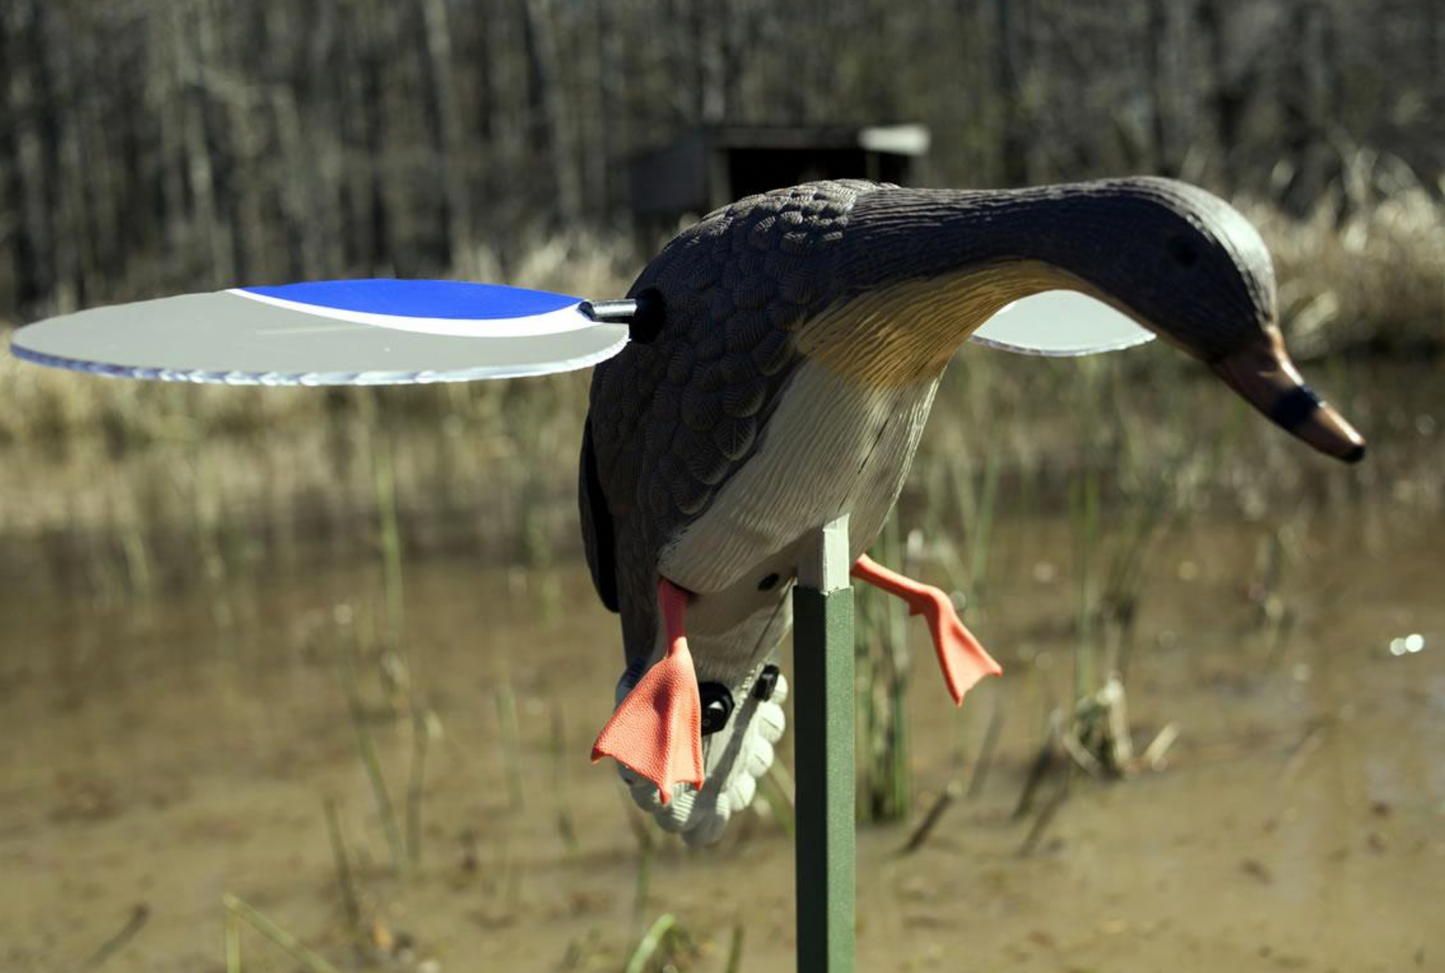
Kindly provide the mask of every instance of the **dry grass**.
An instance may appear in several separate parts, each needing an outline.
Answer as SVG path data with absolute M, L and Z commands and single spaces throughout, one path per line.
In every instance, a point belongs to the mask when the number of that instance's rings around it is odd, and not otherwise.
M 1384 162 L 1363 151 L 1352 158 L 1343 184 L 1304 220 L 1295 220 L 1271 204 L 1245 201 L 1240 205 L 1265 236 L 1276 262 L 1285 327 L 1293 350 L 1304 359 L 1360 346 L 1395 355 L 1439 351 L 1445 335 L 1445 181 L 1433 188 L 1424 184 L 1400 162 Z

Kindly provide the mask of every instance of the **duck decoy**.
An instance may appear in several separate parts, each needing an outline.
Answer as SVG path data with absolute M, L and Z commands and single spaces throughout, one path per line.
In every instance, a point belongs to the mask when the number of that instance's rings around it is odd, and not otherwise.
M 1125 347 L 1156 334 L 1197 359 L 1267 417 L 1324 453 L 1353 463 L 1365 454 L 1361 436 L 1305 385 L 1282 345 L 1270 256 L 1253 226 L 1223 200 L 1179 181 L 1135 178 L 999 191 L 922 190 L 858 181 L 823 181 L 753 196 L 716 211 L 675 238 L 642 272 L 623 301 L 598 301 L 492 285 L 445 281 L 336 281 L 240 289 L 83 311 L 19 329 L 11 341 L 16 355 L 41 364 L 122 377 L 237 384 L 389 384 L 508 377 L 595 366 L 580 458 L 580 510 L 588 565 L 602 603 L 620 615 L 626 661 L 614 713 L 594 744 L 593 758 L 614 757 L 638 802 L 691 842 L 712 840 L 752 795 L 782 732 L 786 683 L 771 659 L 791 623 L 789 597 L 801 546 L 823 524 L 846 512 L 854 576 L 899 597 L 926 620 L 947 688 L 955 702 L 998 666 L 966 628 L 941 590 L 898 575 L 864 555 L 901 490 L 944 368 L 965 339 L 1031 353 L 1066 355 Z M 1059 319 L 1040 328 L 1040 316 L 998 312 L 1072 293 L 1087 296 L 1051 306 Z
M 964 340 L 1009 303 L 1048 290 L 1080 291 L 1202 361 L 1256 409 L 1322 452 L 1352 462 L 1364 456 L 1364 439 L 1309 389 L 1286 354 L 1278 327 L 1275 281 L 1267 248 L 1252 225 L 1225 201 L 1189 185 L 1155 177 L 1004 191 L 926 190 L 850 181 L 815 183 L 750 197 L 713 213 L 675 238 L 636 280 L 629 294 L 662 321 L 647 341 L 634 341 L 594 371 L 581 456 L 580 502 L 588 562 L 601 600 L 620 615 L 627 661 L 617 709 L 594 745 L 594 758 L 615 757 L 639 802 L 693 841 L 714 838 L 732 811 L 747 803 L 781 728 L 781 712 L 766 709 L 768 661 L 790 624 L 789 592 L 801 546 L 824 524 L 846 512 L 854 576 L 900 597 L 926 618 L 948 690 L 957 703 L 974 683 L 1000 669 L 962 624 L 945 594 L 879 566 L 864 555 L 899 495 L 945 367 Z M 717 733 L 738 701 L 745 701 L 732 734 Z

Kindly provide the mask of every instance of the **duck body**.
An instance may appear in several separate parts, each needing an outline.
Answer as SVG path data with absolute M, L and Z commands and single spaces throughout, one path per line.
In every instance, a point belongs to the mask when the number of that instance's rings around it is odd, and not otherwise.
M 747 198 L 713 213 L 675 238 L 636 280 L 628 295 L 654 294 L 665 308 L 666 322 L 653 342 L 633 344 L 593 373 L 580 503 L 589 562 L 603 602 L 620 612 L 628 661 L 658 650 L 656 584 L 660 575 L 691 593 L 688 628 L 701 679 L 715 666 L 732 672 L 741 657 L 767 654 L 788 627 L 787 591 L 801 538 L 840 514 L 849 513 L 851 553 L 858 556 L 871 544 L 901 490 L 944 368 L 966 336 L 1009 302 L 1040 290 L 1074 286 L 1100 291 L 1069 268 L 1110 245 L 1109 224 L 1090 220 L 1090 210 L 1105 209 L 1115 222 L 1137 195 L 1196 193 L 1206 205 L 1215 199 L 1181 184 L 1148 179 L 1013 191 L 914 190 L 860 181 L 819 182 Z M 1273 287 L 1267 262 L 1258 287 Z
M 849 560 L 856 560 L 874 542 L 901 491 L 939 383 L 935 378 L 898 388 L 875 389 L 836 374 L 817 361 L 804 361 L 795 369 L 749 461 L 721 486 L 707 510 L 665 541 L 657 553 L 657 572 L 694 594 L 689 607 L 690 628 L 700 680 L 719 679 L 722 674 L 753 666 L 778 643 L 790 621 L 790 592 L 799 560 L 818 528 L 844 514 L 849 516 Z M 775 620 L 765 633 L 762 620 Z
M 899 386 L 877 385 L 842 374 L 799 350 L 799 337 L 845 285 L 827 251 L 839 243 L 854 202 L 879 187 L 864 182 L 818 183 L 743 201 L 711 215 L 673 242 L 636 282 L 629 295 L 656 290 L 667 309 L 666 324 L 653 343 L 635 345 L 598 367 L 593 380 L 584 466 L 591 462 L 598 490 L 581 489 L 589 562 L 603 600 L 621 613 L 628 661 L 657 649 L 656 581 L 660 575 L 689 592 L 688 637 L 701 682 L 753 667 L 773 650 L 791 623 L 789 594 L 800 545 L 817 526 L 849 513 L 851 554 L 860 556 L 878 533 L 903 485 L 942 371 Z M 600 514 L 611 518 L 612 545 L 598 544 L 595 523 Z M 606 583 L 609 552 L 615 566 L 615 586 Z

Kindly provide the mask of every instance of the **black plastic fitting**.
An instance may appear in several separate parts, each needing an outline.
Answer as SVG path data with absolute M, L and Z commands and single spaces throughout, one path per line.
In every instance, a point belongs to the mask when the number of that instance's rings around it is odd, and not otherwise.
M 725 727 L 734 709 L 734 700 L 728 688 L 720 683 L 708 682 L 699 685 L 699 694 L 701 702 L 701 736 L 707 736 L 717 732 Z

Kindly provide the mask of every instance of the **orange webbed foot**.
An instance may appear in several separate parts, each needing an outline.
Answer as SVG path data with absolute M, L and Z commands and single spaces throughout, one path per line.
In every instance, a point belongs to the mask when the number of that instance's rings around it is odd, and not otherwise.
M 921 583 L 883 567 L 864 554 L 853 564 L 852 575 L 904 600 L 913 615 L 922 615 L 928 624 L 937 657 L 949 692 L 956 704 L 961 704 L 965 694 L 986 676 L 998 676 L 1003 670 L 964 625 L 948 595 L 939 588 Z
M 662 803 L 669 801 L 674 785 L 686 782 L 701 790 L 704 780 L 701 747 L 701 707 L 695 668 L 682 630 L 687 594 L 664 579 L 659 584 L 659 598 L 668 648 L 665 657 L 652 667 L 622 701 L 593 744 L 592 761 L 611 756 L 657 786 Z

